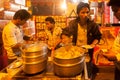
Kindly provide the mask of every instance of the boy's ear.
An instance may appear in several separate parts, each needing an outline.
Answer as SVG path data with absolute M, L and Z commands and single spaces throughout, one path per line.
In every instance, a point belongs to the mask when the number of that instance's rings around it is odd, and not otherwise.
M 71 39 L 73 39 L 73 36 L 70 36 Z
M 73 36 L 70 36 L 70 40 L 72 43 Z

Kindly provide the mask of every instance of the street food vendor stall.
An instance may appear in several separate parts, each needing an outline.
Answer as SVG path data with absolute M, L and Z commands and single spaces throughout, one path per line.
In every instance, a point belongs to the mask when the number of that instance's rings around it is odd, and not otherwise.
M 80 80 L 84 78 L 88 79 L 86 66 L 85 59 L 85 55 L 81 53 L 84 51 L 77 52 L 78 48 L 76 47 L 73 48 L 73 47 L 68 51 L 69 53 L 67 57 L 63 56 L 62 57 L 60 53 L 59 56 L 57 53 L 65 52 L 63 47 L 57 50 L 56 51 L 54 56 L 52 60 L 51 57 L 52 56 L 47 56 L 47 48 L 46 44 L 39 42 L 41 43 L 33 43 L 29 45 L 26 45 L 23 50 L 22 57 L 23 58 L 19 58 L 5 68 L 0 72 L 1 76 L 0 78 L 4 78 L 7 79 L 7 78 L 15 80 L 22 79 L 22 80 L 41 79 L 51 79 L 49 80 L 58 79 L 73 79 Z M 70 57 L 70 52 L 73 55 L 71 56 Z M 84 48 L 79 48 L 80 51 L 80 49 L 82 50 Z M 39 61 L 41 63 L 39 63 L 35 61 Z M 62 59 L 63 58 L 65 59 Z

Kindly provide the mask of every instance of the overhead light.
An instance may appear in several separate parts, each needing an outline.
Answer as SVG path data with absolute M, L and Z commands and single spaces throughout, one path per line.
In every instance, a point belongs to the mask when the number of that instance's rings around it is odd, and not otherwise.
M 65 10 L 67 9 L 66 0 L 64 0 L 61 6 L 62 9 Z
M 88 0 L 84 0 L 85 3 L 88 3 Z
M 77 3 L 79 1 L 77 0 L 72 0 L 73 3 Z
M 88 0 L 72 0 L 73 3 L 83 2 L 88 3 L 90 1 Z
M 2 7 L 1 6 L 0 11 L 3 11 L 5 9 Z

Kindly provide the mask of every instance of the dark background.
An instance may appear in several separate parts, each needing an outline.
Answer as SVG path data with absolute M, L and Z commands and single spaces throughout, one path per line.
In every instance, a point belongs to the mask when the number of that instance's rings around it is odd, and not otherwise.
M 64 10 L 61 9 L 61 6 L 62 0 L 53 1 L 49 1 L 49 2 L 45 0 L 39 0 L 41 1 L 37 0 L 39 1 L 33 0 L 31 1 L 32 7 L 31 5 L 32 10 L 32 14 L 35 15 L 63 15 L 64 14 Z

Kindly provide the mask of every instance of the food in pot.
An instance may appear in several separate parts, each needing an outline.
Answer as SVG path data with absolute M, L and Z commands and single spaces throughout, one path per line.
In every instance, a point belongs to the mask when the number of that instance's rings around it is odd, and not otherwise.
M 25 73 L 28 74 L 35 74 L 42 71 L 46 69 L 47 63 L 47 50 L 48 52 L 47 48 L 47 44 L 40 42 L 34 42 L 36 43 L 28 44 L 26 45 L 23 51 L 22 56 L 23 60 L 23 64 L 22 68 Z
M 41 51 L 47 51 L 47 44 L 43 43 L 41 43 L 35 42 L 37 43 L 29 44 L 25 45 L 25 48 L 23 50 L 26 52 L 35 52 L 43 50 Z
M 74 46 L 70 46 L 68 47 L 62 47 L 56 50 L 54 55 L 56 58 L 65 59 L 75 58 L 79 56 L 82 56 L 85 51 L 86 50 L 80 47 Z

